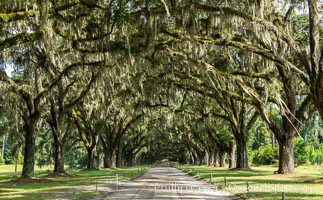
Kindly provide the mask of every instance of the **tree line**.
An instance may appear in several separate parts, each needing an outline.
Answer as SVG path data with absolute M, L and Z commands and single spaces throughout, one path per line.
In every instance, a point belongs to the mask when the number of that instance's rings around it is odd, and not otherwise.
M 249 168 L 248 153 L 248 143 L 254 132 L 254 127 L 261 122 L 272 135 L 272 144 L 279 143 L 279 174 L 294 173 L 294 140 L 315 116 L 323 116 L 323 74 L 321 0 L 297 1 L 223 1 L 219 0 L 197 1 L 147 1 L 103 0 L 93 1 L 74 0 L 68 1 L 55 0 L 1 1 L 0 8 L 1 39 L 0 43 L 1 57 L 1 124 L 4 134 L 18 143 L 11 145 L 17 161 L 19 148 L 23 154 L 23 165 L 22 178 L 33 177 L 37 150 L 46 140 L 51 141 L 48 148 L 49 160 L 54 159 L 54 173 L 63 173 L 68 152 L 80 144 L 87 155 L 87 167 L 92 169 L 102 153 L 103 167 L 130 165 L 137 159 L 148 162 L 167 157 L 183 161 L 224 165 L 227 158 L 231 167 Z M 13 74 L 6 74 L 9 69 L 13 70 Z

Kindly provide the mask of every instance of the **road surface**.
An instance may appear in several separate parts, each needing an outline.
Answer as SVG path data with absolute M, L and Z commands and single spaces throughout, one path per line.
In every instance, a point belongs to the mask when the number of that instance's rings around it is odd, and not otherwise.
M 198 180 L 175 168 L 167 166 L 159 166 L 161 167 L 151 168 L 145 173 L 141 176 L 131 181 L 119 182 L 119 190 L 113 192 L 103 199 L 108 200 L 115 200 L 146 199 L 177 199 L 175 200 L 184 199 L 204 199 L 208 200 L 221 199 L 227 200 L 240 199 L 233 195 L 228 192 L 220 190 L 214 185 L 209 184 L 202 181 Z

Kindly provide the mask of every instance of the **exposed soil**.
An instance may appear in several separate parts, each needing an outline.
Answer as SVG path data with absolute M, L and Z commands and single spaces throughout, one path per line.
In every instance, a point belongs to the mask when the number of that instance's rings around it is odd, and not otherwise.
M 304 181 L 304 183 L 317 184 L 323 184 L 323 178 L 319 178 L 321 179 L 316 179 L 308 180 Z
M 77 175 L 65 173 L 53 173 L 46 175 L 43 177 L 48 178 L 73 178 L 77 177 Z
M 302 174 L 273 174 L 275 175 L 271 175 L 276 178 L 276 177 L 279 178 L 304 178 L 308 177 L 308 175 Z
M 5 182 L 1 183 L 3 184 L 18 185 L 22 184 L 37 183 L 50 182 L 54 181 L 49 179 L 43 178 L 33 177 L 31 178 L 21 178 Z
M 200 181 L 193 177 L 187 174 L 182 171 L 172 167 L 167 167 L 164 165 L 158 167 L 152 168 L 148 170 L 141 176 L 131 181 L 122 181 L 118 184 L 116 189 L 109 193 L 104 197 L 100 200 L 117 200 L 124 199 L 122 200 L 139 199 L 196 199 L 229 200 L 234 200 L 240 198 L 224 190 L 219 190 L 212 185 L 204 181 Z
M 228 170 L 237 171 L 255 171 L 253 169 L 249 168 L 231 168 Z

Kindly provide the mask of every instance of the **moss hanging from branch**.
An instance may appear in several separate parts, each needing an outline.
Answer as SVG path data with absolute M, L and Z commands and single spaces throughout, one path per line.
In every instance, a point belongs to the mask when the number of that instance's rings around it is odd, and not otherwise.
M 13 46 L 29 42 L 34 41 L 39 39 L 43 36 L 44 32 L 45 31 L 37 31 L 39 32 L 31 33 L 22 33 L 14 36 L 10 38 L 6 39 L 2 41 L 0 41 L 0 51 L 5 50 L 3 49 L 9 48 Z

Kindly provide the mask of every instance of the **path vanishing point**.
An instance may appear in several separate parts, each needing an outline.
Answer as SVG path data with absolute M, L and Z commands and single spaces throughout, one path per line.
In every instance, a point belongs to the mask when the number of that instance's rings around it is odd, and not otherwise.
M 240 198 L 228 192 L 222 190 L 216 186 L 197 179 L 177 169 L 166 164 L 165 164 L 158 167 L 152 168 L 147 171 L 142 175 L 132 180 L 128 181 L 120 182 L 117 190 L 109 194 L 104 200 L 121 200 L 144 199 L 151 199 L 149 200 L 158 199 L 177 199 L 175 200 L 183 199 L 188 200 L 186 199 L 227 200 L 235 200 Z

